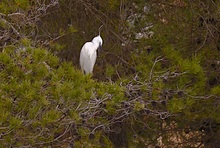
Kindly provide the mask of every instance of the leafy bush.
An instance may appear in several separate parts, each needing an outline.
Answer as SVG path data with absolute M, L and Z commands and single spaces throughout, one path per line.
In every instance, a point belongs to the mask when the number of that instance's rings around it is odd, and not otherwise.
M 23 50 L 19 50 L 15 48 L 5 49 L 0 54 L 0 63 L 1 73 L 0 88 L 1 104 L 0 102 L 1 112 L 0 116 L 1 122 L 1 144 L 6 147 L 11 146 L 25 146 L 54 145 L 59 145 L 70 142 L 74 142 L 78 140 L 78 144 L 88 146 L 96 145 L 95 141 L 101 136 L 100 131 L 101 129 L 108 128 L 110 125 L 108 117 L 116 112 L 119 107 L 121 102 L 125 99 L 123 92 L 123 87 L 117 86 L 116 84 L 100 83 L 90 79 L 90 76 L 85 76 L 79 71 L 74 69 L 74 68 L 70 63 L 66 62 L 61 63 L 58 58 L 51 53 L 43 49 L 28 47 Z M 96 140 L 84 140 L 90 137 L 94 137 Z

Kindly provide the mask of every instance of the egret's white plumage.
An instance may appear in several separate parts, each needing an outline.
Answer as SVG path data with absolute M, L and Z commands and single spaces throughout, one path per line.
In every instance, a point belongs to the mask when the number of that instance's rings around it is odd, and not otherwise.
M 100 35 L 99 35 L 95 37 L 94 37 L 92 41 L 93 42 L 86 42 L 83 46 L 81 50 L 80 57 L 80 65 L 83 72 L 85 72 L 85 74 L 88 74 L 93 72 L 93 69 L 96 61 L 97 55 L 97 49 L 100 48 L 101 48 L 103 42 L 102 39 Z

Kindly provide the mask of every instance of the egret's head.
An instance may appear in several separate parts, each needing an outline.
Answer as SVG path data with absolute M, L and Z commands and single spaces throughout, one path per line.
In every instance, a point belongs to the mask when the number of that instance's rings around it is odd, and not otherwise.
M 99 35 L 95 37 L 94 37 L 92 41 L 94 43 L 98 43 L 101 47 L 103 43 L 103 41 L 100 35 Z
M 100 35 L 99 35 L 95 37 L 94 37 L 92 41 L 93 43 L 97 43 L 99 45 L 98 50 L 99 53 L 102 48 L 103 41 Z

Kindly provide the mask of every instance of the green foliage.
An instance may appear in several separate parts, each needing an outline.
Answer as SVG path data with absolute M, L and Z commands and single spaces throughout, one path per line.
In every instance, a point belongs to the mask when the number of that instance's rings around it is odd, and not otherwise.
M 12 116 L 10 120 L 9 118 L 9 123 L 11 128 L 13 129 L 17 129 L 18 128 L 22 125 L 22 122 L 19 118 L 13 117 Z
M 24 38 L 20 40 L 23 46 L 28 47 L 31 45 L 31 40 L 27 38 Z
M 174 99 L 171 101 L 169 101 L 168 108 L 172 113 L 176 113 L 181 112 L 185 109 L 187 105 L 185 101 L 182 99 Z
M 165 56 L 169 61 L 171 65 L 170 68 L 171 70 L 175 70 L 178 72 L 179 72 L 183 73 L 177 83 L 180 87 L 182 87 L 188 83 L 192 83 L 193 84 L 193 88 L 192 89 L 199 91 L 199 90 L 204 88 L 206 81 L 205 74 L 203 69 L 200 63 L 200 59 L 198 58 L 190 58 L 192 59 L 183 58 L 180 53 L 180 52 L 171 47 L 167 47 L 169 48 L 164 48 L 163 53 L 164 51 Z
M 103 114 L 111 114 L 114 109 L 118 108 L 117 104 L 124 100 L 123 88 L 115 84 L 99 83 L 91 79 L 90 76 L 83 76 L 81 72 L 73 68 L 72 64 L 66 62 L 60 63 L 58 58 L 51 53 L 43 49 L 37 48 L 25 47 L 24 50 L 19 50 L 15 52 L 11 49 L 6 49 L 0 53 L 1 77 L 0 84 L 1 92 L 1 104 L 0 102 L 1 112 L 0 116 L 1 118 L 1 126 L 8 127 L 13 131 L 15 130 L 26 137 L 25 142 L 22 140 L 18 140 L 21 145 L 25 145 L 25 143 L 32 143 L 53 141 L 53 133 L 57 132 L 61 134 L 66 121 L 76 122 L 80 123 L 82 119 L 80 115 L 81 110 L 77 110 L 78 107 L 82 108 L 87 106 L 88 101 L 94 98 L 111 98 L 103 101 L 106 105 L 106 112 Z M 89 121 L 93 124 L 98 123 L 103 120 L 104 123 L 108 122 L 103 115 L 97 122 L 96 119 Z M 36 129 L 42 129 L 42 133 L 34 138 L 29 138 L 37 133 Z M 2 144 L 6 146 L 8 142 L 5 135 L 3 138 Z M 7 135 L 12 138 L 17 135 L 12 132 Z M 83 144 L 93 146 L 95 142 L 91 144 L 89 140 Z M 94 133 L 97 141 L 101 135 Z M 85 127 L 80 127 L 88 132 L 91 130 Z M 10 129 L 2 129 L 1 127 L 1 133 Z M 81 132 L 82 135 L 85 132 Z
M 134 110 L 135 109 L 137 111 L 139 111 L 145 108 L 145 105 L 144 104 L 139 102 L 135 102 Z
M 55 110 L 50 110 L 46 112 L 47 113 L 43 115 L 42 118 L 42 124 L 43 126 L 48 125 L 52 123 L 59 121 L 58 120 L 61 116 L 60 112 Z
M 215 95 L 220 95 L 220 86 L 216 86 L 212 88 L 211 93 Z
M 77 32 L 77 28 L 71 25 L 71 27 L 70 25 L 68 29 L 70 33 L 74 33 Z
M 115 74 L 115 70 L 114 69 L 111 65 L 107 65 L 106 72 L 106 76 L 110 78 Z
M 15 0 L 15 4 L 20 7 L 24 9 L 27 9 L 29 6 L 29 0 Z
M 118 8 L 119 4 L 120 6 L 120 1 L 116 0 L 108 0 L 109 5 L 111 9 L 115 9 Z
M 28 10 L 26 9 L 30 8 L 30 1 L 28 0 L 3 0 L 2 2 L 1 0 L 0 7 L 0 12 L 6 14 L 13 12 L 16 12 L 17 10 L 17 9 L 21 8 L 25 10 Z

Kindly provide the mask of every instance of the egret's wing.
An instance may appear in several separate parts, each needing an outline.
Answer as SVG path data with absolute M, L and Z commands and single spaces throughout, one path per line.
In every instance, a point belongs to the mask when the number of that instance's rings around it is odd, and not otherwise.
M 93 43 L 89 42 L 89 43 L 85 45 L 87 46 L 85 46 L 87 50 L 86 51 L 89 56 L 89 60 L 90 64 L 89 63 L 89 68 L 92 74 L 92 72 L 96 61 L 97 55 L 97 49 L 96 45 L 95 47 Z
M 85 71 L 85 73 L 92 73 L 93 68 L 94 64 L 94 60 L 93 62 L 94 59 L 93 54 L 91 48 L 92 46 L 93 48 L 93 44 L 90 42 L 86 42 L 88 43 L 85 43 L 81 50 L 80 57 L 80 63 L 81 69 Z
M 84 64 L 84 59 L 83 61 L 84 57 L 84 51 L 83 46 L 80 53 L 80 66 L 83 73 L 84 73 L 84 68 L 83 70 Z
M 97 56 L 97 52 L 95 50 L 90 56 L 92 69 L 93 70 L 96 60 Z

